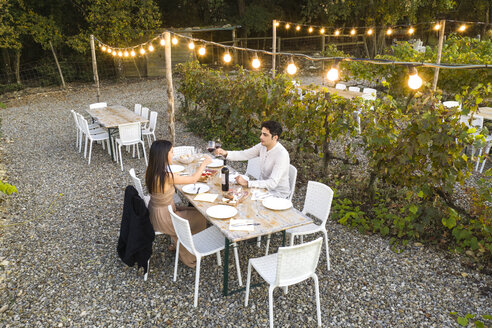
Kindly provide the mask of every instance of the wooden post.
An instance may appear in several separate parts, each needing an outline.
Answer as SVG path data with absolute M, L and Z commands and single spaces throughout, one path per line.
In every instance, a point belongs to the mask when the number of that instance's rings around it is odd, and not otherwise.
M 276 20 L 273 20 L 273 28 L 272 47 L 272 54 L 273 52 L 272 59 L 272 76 L 275 77 L 276 61 L 276 43 L 277 45 L 276 36 Z
M 440 29 L 439 40 L 437 58 L 436 63 L 440 65 L 443 44 L 444 38 L 445 24 L 446 20 L 441 20 L 440 23 Z M 439 74 L 439 67 L 435 68 L 432 91 L 435 91 L 437 87 L 438 78 Z
M 100 87 L 98 74 L 96 57 L 95 48 L 94 35 L 91 34 L 90 36 L 90 40 L 92 57 L 93 75 L 97 90 L 97 102 L 101 101 L 100 100 Z
M 237 64 L 238 64 L 238 59 L 237 50 L 234 48 L 237 47 L 237 42 L 236 29 L 235 27 L 232 31 L 233 48 L 233 53 L 234 63 Z
M 63 75 L 57 57 L 51 41 L 49 41 L 50 46 L 56 63 L 59 73 L 61 79 L 62 85 L 63 88 L 67 88 L 66 87 Z
M 171 46 L 171 41 L 170 32 L 164 32 L 165 40 L 165 52 L 166 72 L 167 90 L 168 106 L 168 110 L 169 126 L 168 124 L 170 141 L 174 144 L 175 142 L 175 120 L 174 101 L 174 97 L 172 75 L 172 69 Z
M 321 35 L 321 51 L 322 53 L 325 49 L 325 35 L 323 35 L 325 34 Z

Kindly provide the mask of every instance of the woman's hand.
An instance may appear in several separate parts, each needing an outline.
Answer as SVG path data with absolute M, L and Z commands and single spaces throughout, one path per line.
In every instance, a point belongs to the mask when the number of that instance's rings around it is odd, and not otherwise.
M 202 164 L 204 166 L 206 166 L 210 164 L 211 162 L 212 164 L 212 158 L 208 155 L 204 155 L 204 160 Z

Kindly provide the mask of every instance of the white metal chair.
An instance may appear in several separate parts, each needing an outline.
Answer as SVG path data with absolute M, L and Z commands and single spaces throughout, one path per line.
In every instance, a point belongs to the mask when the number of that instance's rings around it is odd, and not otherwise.
M 297 178 L 297 170 L 291 163 L 289 166 L 289 176 L 290 194 L 288 198 L 291 202 L 295 191 L 296 180 Z M 265 255 L 268 255 L 270 242 L 271 238 L 271 235 L 268 235 L 267 240 L 266 248 L 266 252 Z M 261 237 L 262 236 L 258 237 L 258 245 L 261 241 Z
M 196 273 L 195 282 L 194 307 L 197 307 L 199 287 L 201 258 L 213 254 L 217 254 L 217 260 L 219 267 L 221 263 L 220 251 L 225 248 L 225 238 L 217 227 L 212 226 L 194 235 L 192 235 L 190 226 L 188 221 L 178 216 L 173 210 L 172 206 L 170 204 L 168 208 L 178 239 L 176 247 L 176 253 L 173 282 L 177 280 L 177 271 L 179 259 L 179 253 L 180 245 L 182 245 L 192 254 L 196 256 Z M 239 263 L 236 247 L 234 247 L 236 260 L 236 264 L 238 271 L 239 284 L 242 286 L 242 281 L 240 276 Z
M 284 287 L 284 292 L 287 293 L 287 286 L 297 284 L 310 278 L 314 279 L 316 301 L 317 319 L 318 326 L 321 326 L 321 313 L 318 278 L 315 272 L 319 259 L 322 242 L 321 237 L 311 242 L 295 246 L 285 247 L 279 248 L 278 254 L 273 254 L 258 258 L 250 259 L 248 263 L 248 270 L 246 287 L 245 306 L 248 306 L 251 277 L 251 269 L 253 266 L 258 273 L 269 285 L 269 317 L 270 327 L 274 328 L 273 317 L 273 292 L 276 287 Z
M 184 155 L 192 155 L 195 153 L 195 149 L 194 146 L 176 146 L 178 147 L 173 147 L 174 156 L 177 157 Z
M 139 195 L 144 201 L 147 207 L 150 200 L 150 196 L 144 194 L 143 189 L 141 182 L 141 180 L 137 177 L 136 176 L 134 168 L 129 169 L 129 173 L 132 179 L 133 184 Z
M 135 104 L 134 108 L 134 112 L 138 115 L 141 115 L 142 105 L 140 104 Z
M 354 92 L 360 92 L 360 87 L 349 87 L 348 90 Z
M 347 86 L 346 85 L 341 83 L 337 83 L 335 87 L 336 89 L 341 90 L 346 90 L 347 88 Z
M 78 120 L 81 127 L 81 132 L 85 135 L 85 139 L 84 158 L 86 158 L 87 154 L 87 145 L 90 140 L 89 155 L 88 162 L 89 166 L 91 161 L 92 145 L 93 141 L 107 141 L 108 149 L 108 153 L 110 153 L 110 147 L 111 147 L 108 134 L 107 132 L 100 133 L 94 132 L 89 129 L 88 123 L 86 119 L 81 116 L 83 115 L 78 114 Z M 79 146 L 81 148 L 82 139 Z M 104 142 L 103 145 L 104 148 Z
M 142 141 L 141 136 L 141 127 L 139 122 L 132 123 L 122 124 L 118 126 L 119 134 L 119 138 L 116 139 L 116 143 L 118 146 L 117 161 L 120 160 L 121 166 L 121 170 L 123 171 L 122 155 L 121 148 L 122 146 L 126 146 L 135 145 L 137 149 L 138 158 L 140 158 L 140 152 L 138 146 L 141 143 L 143 151 L 146 165 L 147 165 L 147 160 L 144 142 Z
M 94 103 L 89 105 L 89 108 L 92 109 L 103 108 L 107 107 L 107 103 L 105 102 L 101 102 L 99 103 Z
M 248 160 L 246 172 L 245 174 L 250 176 L 257 180 L 260 178 L 261 173 L 261 169 L 260 164 L 261 164 L 260 157 L 256 157 L 249 160 Z
M 476 166 L 475 170 L 478 171 L 479 166 L 482 153 L 485 155 L 483 159 L 483 161 L 482 165 L 480 169 L 480 173 L 483 173 L 483 170 L 485 166 L 486 161 L 492 145 L 492 134 L 485 138 L 486 145 L 479 150 L 479 152 Z
M 322 232 L 324 235 L 328 270 L 330 270 L 330 262 L 328 241 L 329 241 L 326 227 L 326 223 L 330 213 L 334 193 L 332 189 L 324 184 L 313 181 L 309 181 L 302 213 L 306 215 L 308 214 L 312 215 L 321 221 L 320 226 L 313 223 L 295 228 L 289 229 L 285 232 L 290 236 L 290 245 L 294 245 L 294 238 L 297 236 L 301 236 L 301 243 L 303 235 L 312 234 L 318 232 Z
M 142 137 L 147 136 L 149 147 L 151 146 L 152 142 L 151 136 L 153 136 L 154 142 L 156 139 L 155 132 L 157 121 L 157 117 L 158 113 L 154 111 L 150 111 L 150 122 L 148 126 L 148 128 L 143 128 L 142 131 Z
M 458 107 L 458 110 L 461 110 L 461 104 L 457 101 L 446 101 L 442 102 L 442 105 L 447 108 L 451 108 Z
M 362 99 L 367 100 L 376 100 L 377 96 L 377 90 L 372 88 L 363 88 L 363 92 Z

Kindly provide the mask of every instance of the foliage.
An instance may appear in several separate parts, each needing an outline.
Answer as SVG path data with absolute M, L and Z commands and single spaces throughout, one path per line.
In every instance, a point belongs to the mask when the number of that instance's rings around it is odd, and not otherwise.
M 468 313 L 464 315 L 466 316 L 459 316 L 457 312 L 450 312 L 450 316 L 456 317 L 456 320 L 459 325 L 463 327 L 467 327 L 469 325 L 470 321 L 472 321 L 474 325 L 474 327 L 479 328 L 484 328 L 486 321 L 488 321 L 492 321 L 492 315 L 482 315 L 482 320 L 485 320 L 485 324 L 484 322 L 480 320 L 471 320 L 476 318 L 478 316 L 475 314 Z
M 21 84 L 13 83 L 9 84 L 0 84 L 0 94 L 3 94 L 9 92 L 22 90 L 25 87 Z
M 0 181 L 0 192 L 5 193 L 3 194 L 11 195 L 12 193 L 16 193 L 18 192 L 16 187 L 7 183 Z

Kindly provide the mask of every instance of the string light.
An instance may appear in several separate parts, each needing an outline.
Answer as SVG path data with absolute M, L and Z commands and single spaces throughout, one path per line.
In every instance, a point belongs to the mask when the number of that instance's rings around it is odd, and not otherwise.
M 441 27 L 442 26 L 438 23 L 434 26 L 434 30 L 438 31 Z
M 290 25 L 288 22 L 285 26 L 286 29 L 290 29 Z
M 286 70 L 289 75 L 294 75 L 297 71 L 297 67 L 294 62 L 292 56 L 290 62 L 288 65 Z
M 123 55 L 122 51 L 119 51 L 118 54 L 119 57 L 122 57 Z
M 415 90 L 419 89 L 422 86 L 423 82 L 420 76 L 419 76 L 416 68 L 412 66 L 412 67 L 409 68 L 409 74 L 408 85 L 411 89 Z
M 112 55 L 115 56 L 116 56 L 117 52 L 116 54 L 116 51 L 113 50 Z
M 415 29 L 412 27 L 410 27 L 408 31 L 408 34 L 411 35 L 415 32 Z
M 125 51 L 124 53 L 124 57 L 128 57 L 129 55 L 128 51 Z
M 145 49 L 142 47 L 140 50 L 140 54 L 143 55 L 145 54 Z
M 106 47 L 103 45 L 101 48 L 102 51 L 106 51 Z
M 460 32 L 464 32 L 466 29 L 466 25 L 464 24 L 460 26 L 458 30 Z
M 148 48 L 150 52 L 153 52 L 154 50 L 154 48 L 152 44 L 150 44 Z
M 328 72 L 327 73 L 327 78 L 328 80 L 333 82 L 338 80 L 339 78 L 339 71 L 338 67 L 339 65 L 338 61 L 335 61 L 335 62 Z
M 350 32 L 351 35 L 355 35 L 356 34 L 356 30 L 354 29 L 353 28 Z
M 372 35 L 373 34 L 373 30 L 370 28 L 367 32 L 368 35 Z
M 107 48 L 107 52 L 110 53 L 112 53 L 112 50 L 109 48 Z
M 231 62 L 232 58 L 228 51 L 224 54 L 224 55 L 223 59 L 225 63 L 227 63 Z
M 300 31 L 301 27 L 302 26 L 298 25 L 296 27 L 296 31 Z
M 392 35 L 393 31 L 391 28 L 388 28 L 386 32 L 386 33 L 388 36 Z
M 172 38 L 172 43 L 173 45 L 177 45 L 178 43 L 178 39 L 175 37 Z
M 338 30 L 337 29 L 334 33 L 335 36 L 339 36 L 340 35 L 340 31 Z
M 203 46 L 199 48 L 198 53 L 200 56 L 204 56 L 206 52 L 206 50 L 204 46 Z
M 161 38 L 160 40 L 160 44 L 161 46 L 165 46 L 165 39 Z
M 325 33 L 325 29 L 323 28 L 320 29 L 320 34 L 324 34 Z
M 191 51 L 192 50 L 195 48 L 195 45 L 193 41 L 190 41 L 188 45 L 188 47 Z
M 254 69 L 258 69 L 261 65 L 261 63 L 258 57 L 257 58 L 257 54 L 255 54 L 255 57 L 252 62 L 252 66 Z
M 313 27 L 309 27 L 308 32 L 311 33 L 313 32 Z
M 279 22 L 277 20 L 275 23 L 276 28 L 277 27 L 279 26 Z
M 130 54 L 132 57 L 135 57 L 136 54 L 134 50 L 132 50 Z

